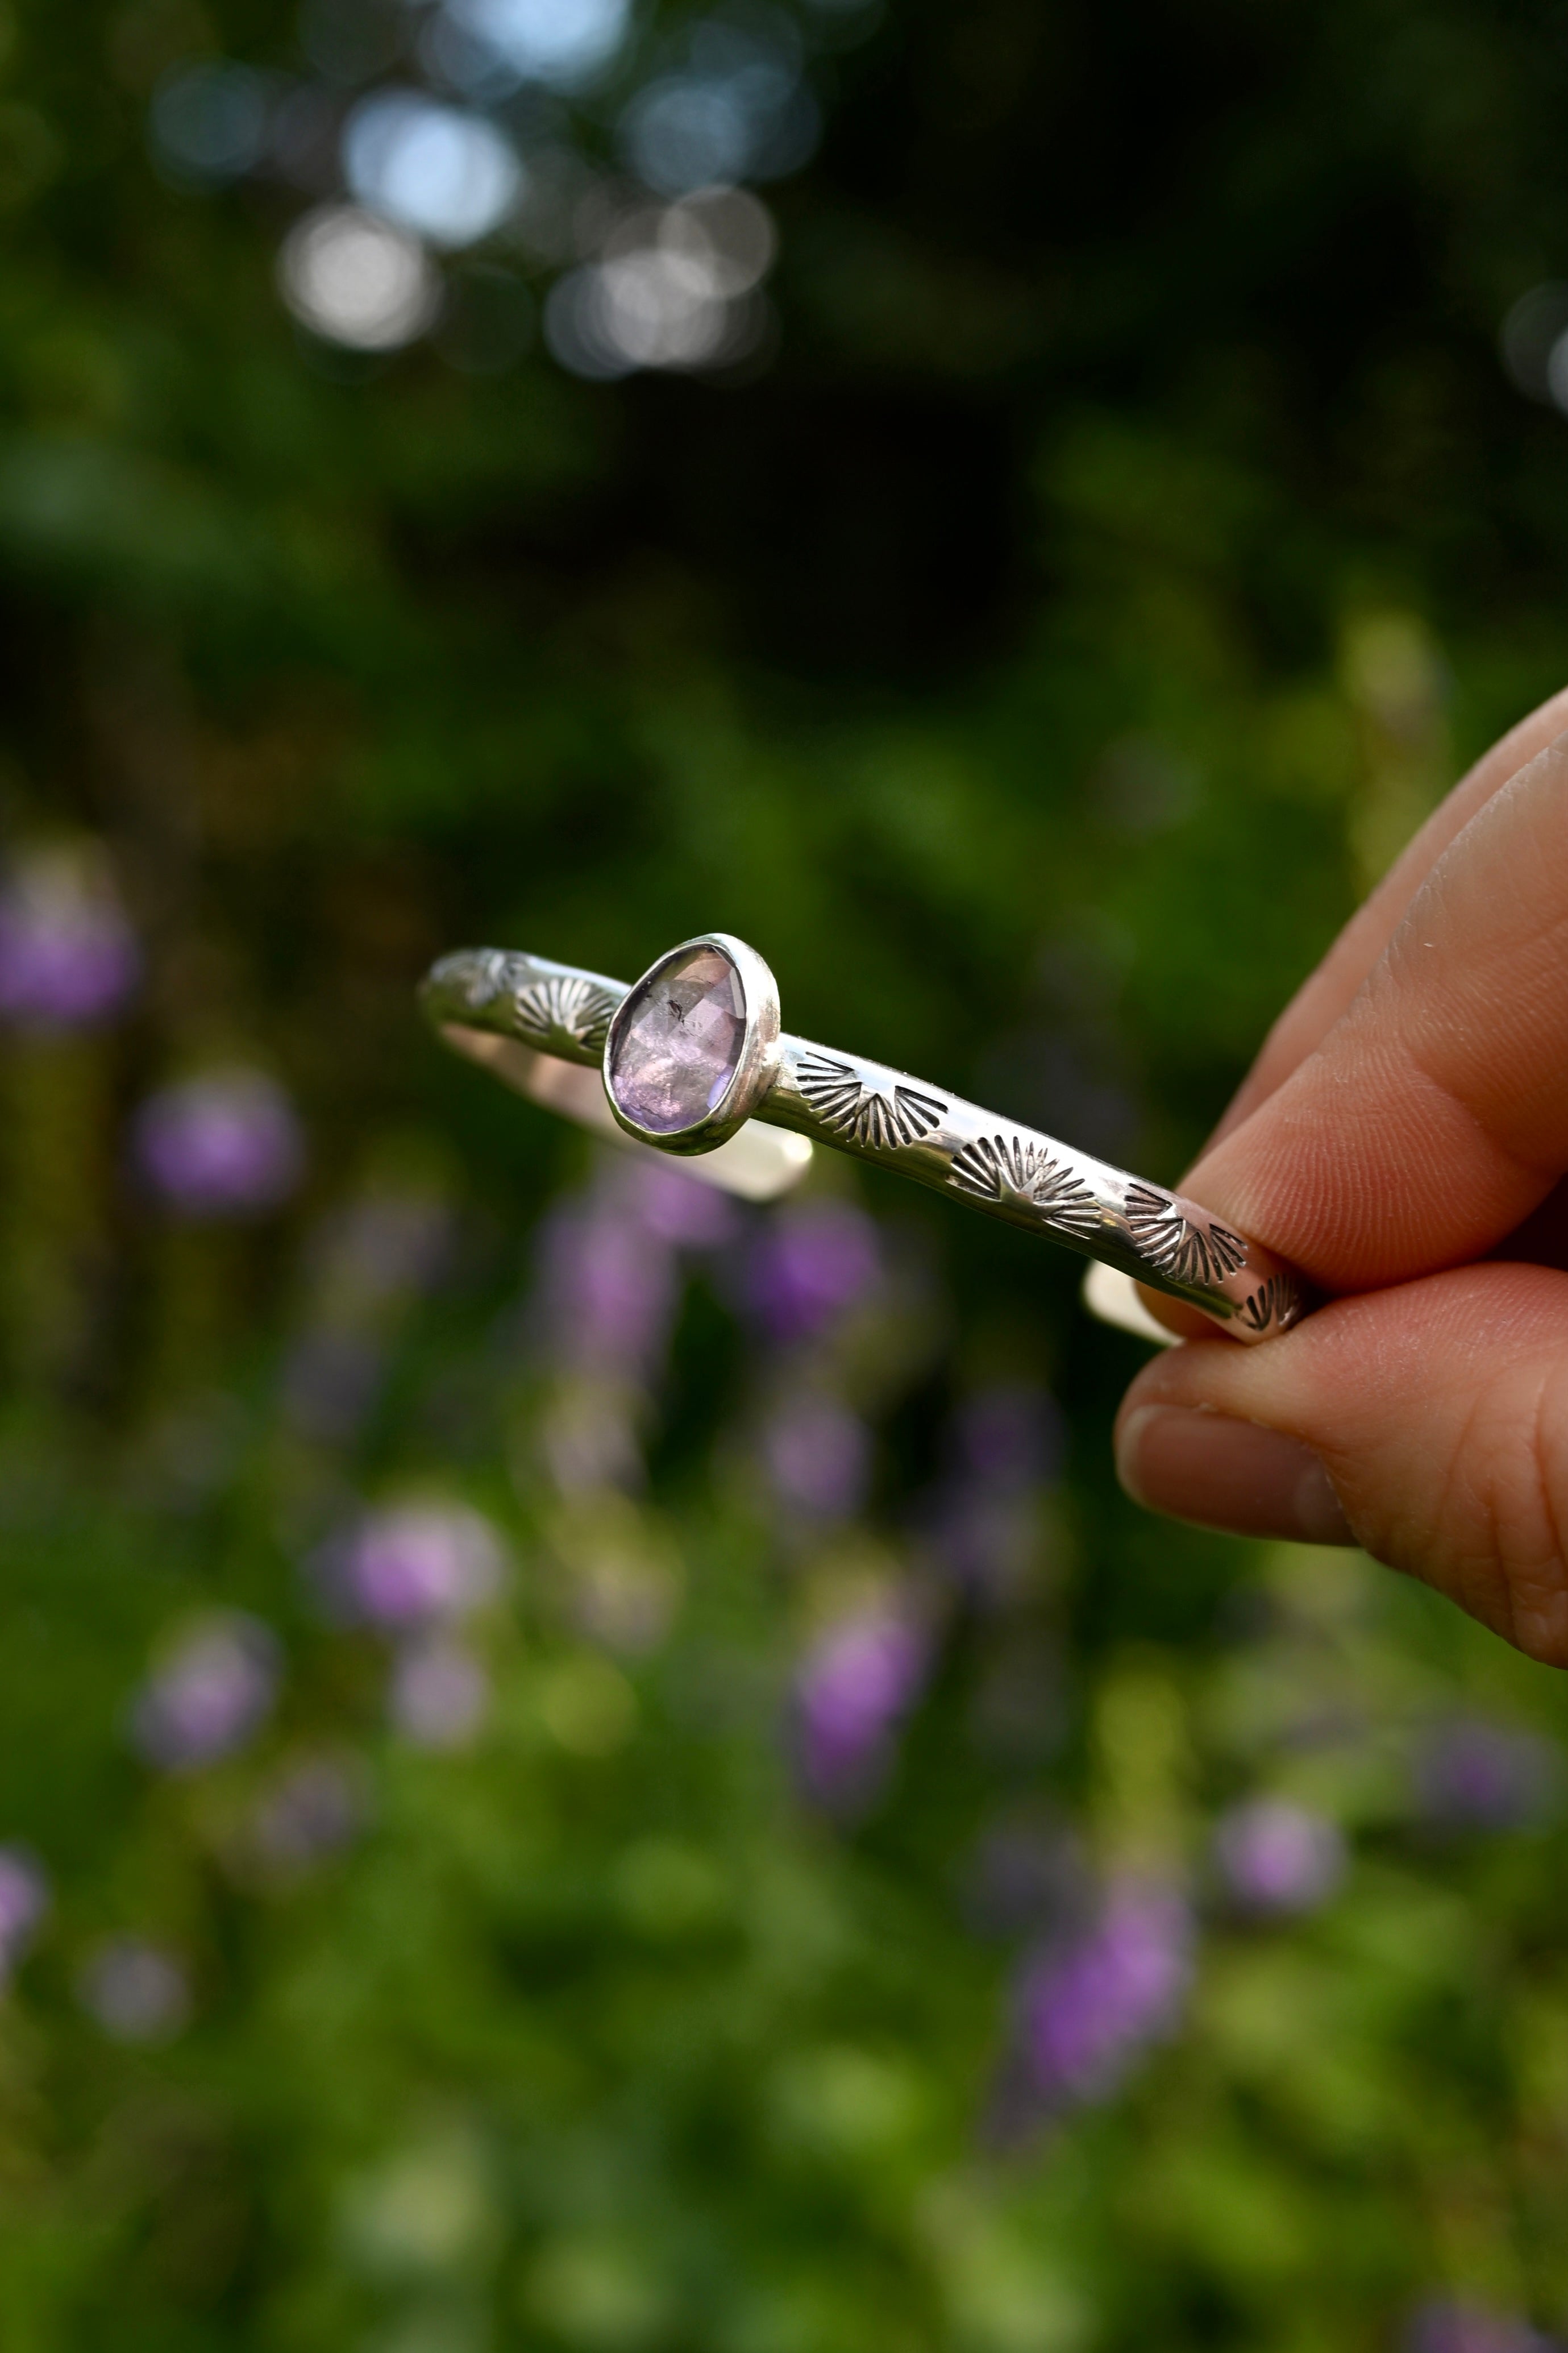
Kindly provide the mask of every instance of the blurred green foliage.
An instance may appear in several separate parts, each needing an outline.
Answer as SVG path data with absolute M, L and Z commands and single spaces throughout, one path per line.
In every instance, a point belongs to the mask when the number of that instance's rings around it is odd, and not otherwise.
M 279 0 L 32 0 L 0 18 L 1 815 L 13 849 L 89 834 L 106 846 L 146 957 L 140 995 L 111 1027 L 5 1044 L 0 1834 L 37 1858 L 53 1896 L 0 2010 L 0 2337 L 9 2353 L 1110 2353 L 1149 2346 L 1373 2353 L 1435 2296 L 1501 2316 L 1433 2350 L 1523 2347 L 1522 2317 L 1568 2332 L 1568 1914 L 1549 1785 L 1467 1819 L 1422 1802 L 1422 1757 L 1458 1722 L 1545 1760 L 1568 1726 L 1557 1681 L 1361 1561 L 1249 1549 L 1150 1523 L 1113 1491 L 1108 1416 L 1138 1352 L 1079 1315 L 1075 1263 L 868 1184 L 886 1276 L 806 1370 L 874 1434 L 875 1480 L 858 1516 L 792 1517 L 760 1469 L 769 1399 L 800 1371 L 740 1304 L 758 1231 L 685 1258 L 670 1354 L 620 1375 L 629 1468 L 574 1484 L 550 1451 L 582 1403 L 539 1303 L 535 1233 L 547 1202 L 605 1198 L 576 1141 L 428 1046 L 412 986 L 441 947 L 490 938 L 631 977 L 673 939 L 727 926 L 773 962 L 794 1029 L 872 1050 L 1162 1176 L 1175 1176 L 1281 1000 L 1458 765 L 1561 680 L 1568 425 L 1508 384 L 1495 345 L 1509 304 L 1568 265 L 1568 28 L 1557 6 L 1454 0 L 1141 0 L 1135 8 L 903 0 L 819 73 L 824 149 L 777 189 L 779 349 L 750 381 L 575 382 L 537 347 L 502 374 L 467 375 L 426 346 L 376 363 L 334 358 L 289 327 L 272 273 L 295 197 L 264 181 L 203 194 L 159 179 L 144 135 L 158 78 L 195 55 L 296 68 L 294 13 Z M 1185 1881 L 1204 1924 L 1182 2030 L 1077 2113 L 1001 2118 L 1027 1956 L 1063 1929 L 1054 1895 L 990 1910 L 975 1891 L 999 1834 L 1092 1883 L 1125 1868 Z M 358 1509 L 416 1492 L 468 1502 L 505 1537 L 508 1578 L 468 1631 L 493 1693 L 483 1725 L 443 1749 L 387 1720 L 388 1641 L 324 1613 L 308 1564 Z M 134 1176 L 127 1122 L 154 1086 L 235 1060 L 271 1070 L 301 1108 L 310 1173 L 286 1210 L 249 1222 L 181 1223 Z M 910 1591 L 932 1626 L 932 1670 L 883 1786 L 842 1815 L 803 1795 L 786 1736 L 791 1675 L 845 1597 Z M 1034 1477 L 1013 1581 L 977 1599 L 932 1569 L 921 1515 L 966 1398 L 1048 1383 L 1065 1415 L 1065 1466 Z M 273 1627 L 285 1662 L 279 1706 L 250 1743 L 199 1771 L 158 1772 L 134 1748 L 134 1694 L 179 1629 L 219 1606 Z M 1209 1857 L 1215 1819 L 1264 1791 L 1341 1826 L 1349 1875 L 1304 1915 L 1260 1924 L 1224 1900 Z M 343 1216 L 390 1201 L 430 1217 L 439 1271 L 366 1290 L 341 1246 Z M 95 1996 L 94 1957 L 118 1936 L 179 1956 L 190 2017 Z M 300 1350 L 327 1335 L 374 1366 L 363 1413 L 301 1407 Z M 288 1832 L 300 1788 L 336 1789 L 342 1819 Z

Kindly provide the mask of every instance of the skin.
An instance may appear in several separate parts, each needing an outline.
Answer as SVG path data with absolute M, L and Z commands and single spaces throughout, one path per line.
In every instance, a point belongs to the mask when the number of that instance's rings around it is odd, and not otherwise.
M 1304 1269 L 1330 1300 L 1289 1335 L 1247 1349 L 1149 1294 L 1151 1308 L 1188 1336 L 1135 1379 L 1117 1418 L 1117 1461 L 1124 1486 L 1149 1508 L 1236 1533 L 1363 1546 L 1381 1560 L 1424 1579 L 1539 1661 L 1568 1667 L 1568 690 L 1516 727 L 1455 787 L 1277 1021 L 1243 1087 L 1182 1189 Z

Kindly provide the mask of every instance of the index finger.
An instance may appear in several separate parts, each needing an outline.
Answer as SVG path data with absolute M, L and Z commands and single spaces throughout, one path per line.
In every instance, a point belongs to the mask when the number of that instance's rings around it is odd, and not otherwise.
M 1295 1262 L 1329 1292 L 1365 1291 L 1479 1257 L 1513 1231 L 1568 1168 L 1568 736 L 1563 737 L 1484 800 L 1428 872 L 1363 983 L 1313 1050 L 1198 1163 L 1185 1187 L 1205 1205 Z
M 1471 768 L 1427 819 L 1273 1025 L 1251 1069 L 1212 1134 L 1207 1152 L 1244 1121 L 1283 1082 L 1344 1014 L 1380 957 L 1416 892 L 1442 854 L 1490 798 L 1568 727 L 1568 690 L 1564 688 L 1516 725 Z

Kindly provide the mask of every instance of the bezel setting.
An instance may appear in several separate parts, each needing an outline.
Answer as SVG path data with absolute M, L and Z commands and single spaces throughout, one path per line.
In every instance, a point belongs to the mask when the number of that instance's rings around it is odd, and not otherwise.
M 726 933 L 710 933 L 689 938 L 659 956 L 629 989 L 610 1023 L 605 1044 L 602 1069 L 605 1095 L 615 1122 L 628 1134 L 664 1152 L 689 1155 L 704 1154 L 725 1143 L 754 1114 L 771 1088 L 780 1067 L 781 1015 L 777 982 L 769 965 L 747 944 Z M 612 1078 L 617 1050 L 653 983 L 672 965 L 700 950 L 716 951 L 730 962 L 739 977 L 745 1010 L 740 1051 L 726 1091 L 714 1108 L 687 1127 L 675 1130 L 647 1128 L 620 1106 Z

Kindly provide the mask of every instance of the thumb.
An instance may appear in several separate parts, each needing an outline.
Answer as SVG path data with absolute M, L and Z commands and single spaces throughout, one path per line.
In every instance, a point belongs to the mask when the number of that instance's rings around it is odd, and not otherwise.
M 1422 1578 L 1535 1659 L 1568 1666 L 1568 1273 L 1537 1265 L 1484 1262 L 1331 1303 L 1289 1335 L 1254 1350 L 1220 1339 L 1191 1342 L 1154 1360 L 1131 1385 L 1117 1421 L 1117 1462 L 1124 1486 L 1147 1507 L 1231 1532 L 1310 1543 L 1359 1543 L 1379 1559 Z

